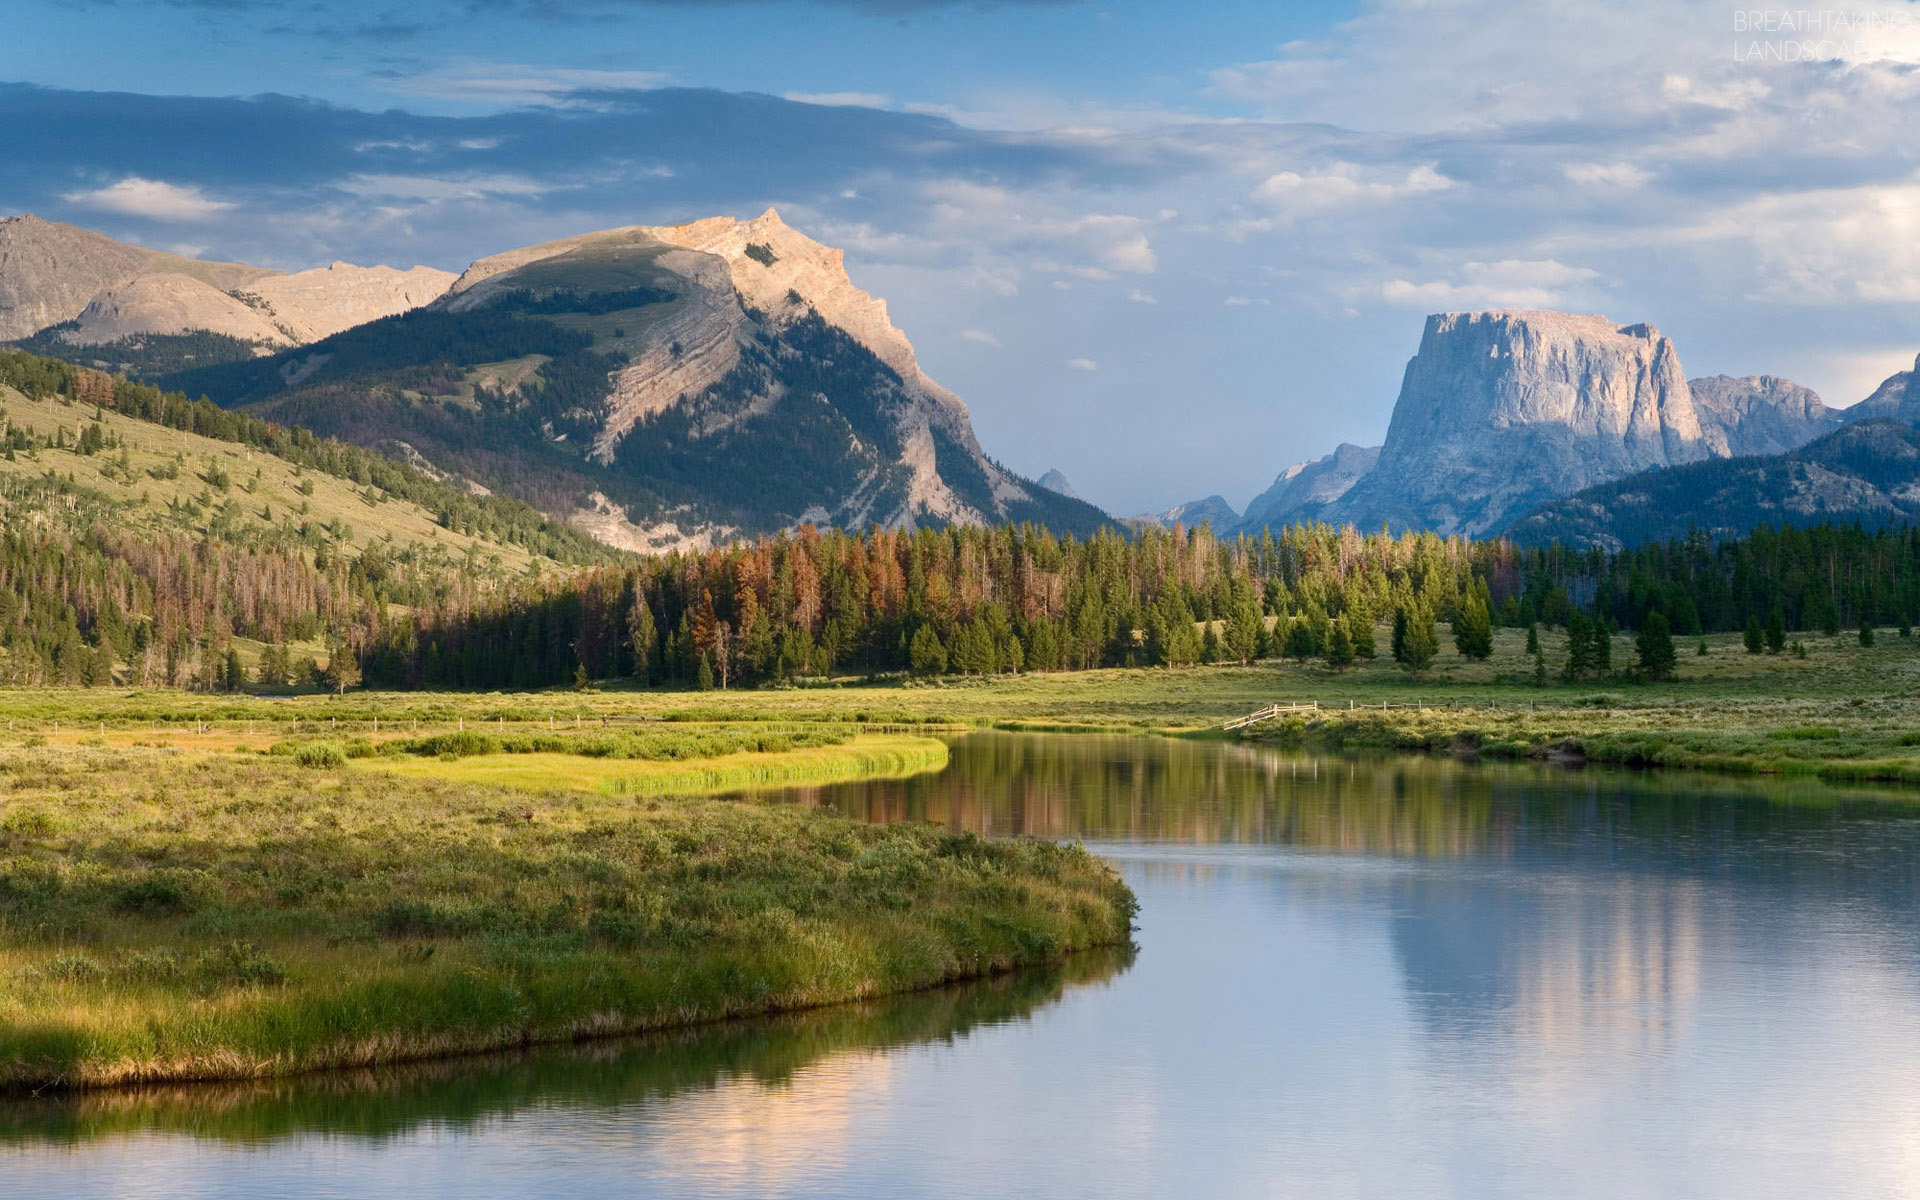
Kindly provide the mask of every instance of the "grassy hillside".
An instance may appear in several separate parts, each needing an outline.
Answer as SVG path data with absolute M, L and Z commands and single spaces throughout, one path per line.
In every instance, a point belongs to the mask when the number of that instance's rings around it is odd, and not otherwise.
M 99 426 L 107 446 L 84 454 L 75 449 L 10 449 L 0 460 L 0 489 L 9 521 L 103 520 L 121 528 L 150 529 L 252 544 L 288 541 L 354 554 L 373 546 L 398 551 L 415 550 L 482 573 L 521 575 L 548 561 L 521 547 L 442 528 L 434 512 L 378 488 L 298 466 L 262 451 L 51 397 L 36 401 L 0 384 L 0 428 L 74 447 L 89 427 Z M 48 487 L 49 475 L 72 487 Z

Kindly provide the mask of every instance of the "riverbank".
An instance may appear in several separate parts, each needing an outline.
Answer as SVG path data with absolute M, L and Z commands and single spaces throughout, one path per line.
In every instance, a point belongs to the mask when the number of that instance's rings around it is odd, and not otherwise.
M 514 789 L 332 766 L 302 766 L 295 756 L 47 744 L 0 751 L 0 1088 L 20 1090 L 185 1080 L 259 1078 L 685 1025 L 903 992 L 1026 966 L 1128 939 L 1133 898 L 1110 869 L 1078 847 L 1037 841 L 995 842 L 918 825 L 874 826 L 795 806 Z

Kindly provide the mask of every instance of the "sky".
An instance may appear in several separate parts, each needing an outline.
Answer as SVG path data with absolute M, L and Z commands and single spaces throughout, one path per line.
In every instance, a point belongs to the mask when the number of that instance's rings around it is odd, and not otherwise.
M 8 0 L 0 46 L 0 213 L 32 212 L 164 249 L 293 269 L 339 260 L 460 269 L 476 257 L 588 229 L 778 210 L 793 226 L 845 251 L 854 282 L 885 299 L 930 374 L 966 398 L 987 452 L 1025 475 L 1059 467 L 1082 496 L 1120 514 L 1155 511 L 1217 492 L 1240 508 L 1283 468 L 1349 442 L 1378 445 L 1427 313 L 1485 307 L 1551 307 L 1655 324 L 1674 339 L 1688 374 L 1784 375 L 1848 405 L 1920 354 L 1920 0 L 1779 11 L 1666 0 L 1338 0 L 1332 3 L 869 0 L 308 0 Z

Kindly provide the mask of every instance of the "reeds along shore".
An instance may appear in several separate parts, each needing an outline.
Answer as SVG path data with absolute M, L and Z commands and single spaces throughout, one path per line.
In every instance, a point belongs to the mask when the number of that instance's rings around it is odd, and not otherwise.
M 585 791 L 533 791 L 391 775 L 354 766 L 303 767 L 292 757 L 53 745 L 0 750 L 0 1088 L 21 1090 L 175 1080 L 253 1078 L 674 1026 L 907 991 L 1038 963 L 1129 938 L 1133 898 L 1110 869 L 1078 847 L 1042 842 L 992 842 L 922 826 L 871 826 L 796 806 L 720 800 L 644 800 Z

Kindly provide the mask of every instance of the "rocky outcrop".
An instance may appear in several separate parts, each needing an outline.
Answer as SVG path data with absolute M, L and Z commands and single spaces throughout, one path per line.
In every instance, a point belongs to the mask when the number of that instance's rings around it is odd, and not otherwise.
M 98 233 L 29 216 L 0 219 L 0 341 L 22 339 L 53 326 L 77 321 L 77 327 L 59 331 L 60 340 L 76 344 L 99 344 L 137 336 L 209 332 L 274 346 L 304 344 L 375 319 L 414 309 L 439 297 L 455 279 L 451 273 L 419 266 L 403 271 L 383 266 L 367 268 L 341 263 L 291 274 L 235 263 L 207 262 L 122 243 Z
M 1811 390 L 1792 381 L 1772 376 L 1733 377 L 1718 375 L 1688 381 L 1702 434 L 1714 456 L 1735 457 L 1786 453 L 1838 427 L 1841 418 Z
M 1638 471 L 1696 461 L 1715 453 L 1700 424 L 1675 346 L 1650 325 L 1618 325 L 1604 317 L 1540 311 L 1493 311 L 1429 316 L 1419 351 L 1409 363 L 1378 464 L 1324 511 L 1325 518 L 1371 527 L 1430 529 L 1446 534 L 1483 534 L 1544 501 Z
M 1363 447 L 1343 442 L 1330 454 L 1316 460 L 1295 464 L 1282 471 L 1271 486 L 1249 503 L 1241 522 L 1241 529 L 1257 534 L 1262 527 L 1275 528 L 1288 524 L 1318 519 L 1328 506 L 1342 497 L 1377 464 L 1382 447 Z

